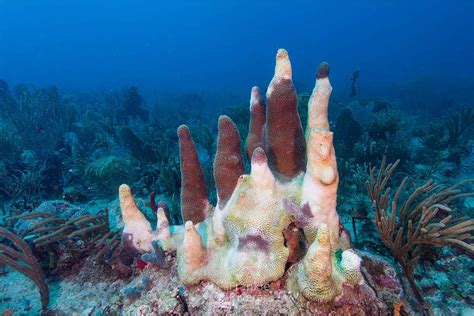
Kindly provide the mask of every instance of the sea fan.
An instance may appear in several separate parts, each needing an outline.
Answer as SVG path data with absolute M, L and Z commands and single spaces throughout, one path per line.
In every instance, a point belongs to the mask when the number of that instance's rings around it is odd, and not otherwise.
M 112 155 L 110 155 L 95 160 L 88 164 L 85 169 L 85 174 L 89 179 L 97 184 L 106 184 L 117 183 L 133 177 L 133 161 L 123 158 Z

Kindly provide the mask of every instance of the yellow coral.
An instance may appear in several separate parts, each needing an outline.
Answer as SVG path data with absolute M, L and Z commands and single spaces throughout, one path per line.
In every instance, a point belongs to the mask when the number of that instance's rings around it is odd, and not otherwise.
M 135 203 L 129 186 L 123 183 L 119 188 L 119 197 L 122 216 L 124 223 L 124 227 L 123 234 L 129 234 L 136 249 L 142 252 L 152 251 L 152 229 L 150 224 L 137 207 Z
M 319 228 L 315 239 L 308 250 L 308 251 L 303 260 L 299 263 L 295 272 L 291 277 L 296 278 L 297 283 L 301 292 L 307 299 L 323 303 L 333 300 L 338 294 L 335 281 L 332 277 L 332 253 L 328 227 L 323 223 Z

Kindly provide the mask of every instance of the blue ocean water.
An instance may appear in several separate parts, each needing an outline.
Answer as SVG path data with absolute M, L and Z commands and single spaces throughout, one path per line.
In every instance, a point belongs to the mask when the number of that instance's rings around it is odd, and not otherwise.
M 246 97 L 250 85 L 257 84 L 265 86 L 268 75 L 273 70 L 273 55 L 277 48 L 284 47 L 289 51 L 293 59 L 295 80 L 306 90 L 312 87 L 316 66 L 322 61 L 330 62 L 335 85 L 346 88 L 354 69 L 361 69 L 366 87 L 382 84 L 387 85 L 410 79 L 429 78 L 434 85 L 450 80 L 463 84 L 472 83 L 474 40 L 474 27 L 471 19 L 474 8 L 472 1 L 458 1 L 450 3 L 443 1 L 385 1 L 381 3 L 370 1 L 199 1 L 50 1 L 13 1 L 1 0 L 0 5 L 0 25 L 1 47 L 0 70 L 3 78 L 14 83 L 27 82 L 42 85 L 57 85 L 63 89 L 107 89 L 133 84 L 140 87 L 150 95 L 157 89 L 191 90 L 196 91 L 225 89 Z

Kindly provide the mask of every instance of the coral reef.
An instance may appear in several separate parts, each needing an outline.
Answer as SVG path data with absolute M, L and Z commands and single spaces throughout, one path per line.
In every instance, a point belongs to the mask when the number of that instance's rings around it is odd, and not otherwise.
M 291 65 L 286 50 L 278 50 L 276 59 L 275 74 L 267 90 L 267 104 L 264 126 L 261 99 L 256 88 L 252 89 L 251 105 L 252 119 L 247 145 L 247 152 L 262 142 L 266 148 L 257 147 L 252 151 L 250 175 L 244 175 L 240 150 L 240 139 L 236 127 L 228 117 L 222 116 L 219 120 L 217 153 L 214 163 L 214 174 L 219 202 L 215 208 L 209 205 L 204 180 L 189 129 L 185 125 L 179 128 L 181 168 L 182 173 L 181 204 L 185 225 L 170 227 L 163 214 L 159 215 L 157 230 L 153 231 L 150 224 L 135 205 L 129 187 L 125 185 L 120 186 L 120 198 L 124 224 L 123 236 L 134 247 L 134 251 L 151 253 L 154 242 L 159 241 L 165 251 L 177 251 L 178 272 L 182 283 L 190 285 L 209 280 L 225 290 L 241 286 L 261 286 L 284 277 L 288 260 L 297 252 L 301 241 L 310 245 L 304 257 L 290 269 L 288 276 L 288 286 L 291 292 L 312 301 L 323 303 L 331 302 L 343 294 L 343 285 L 358 286 L 364 282 L 359 268 L 361 260 L 348 244 L 345 231 L 340 229 L 340 223 L 336 208 L 338 181 L 337 163 L 327 116 L 329 99 L 332 89 L 328 76 L 330 67 L 323 62 L 318 69 L 316 84 L 308 106 L 309 115 L 305 142 L 296 105 L 296 94 L 292 81 Z M 290 234 L 287 230 L 292 225 L 297 225 L 296 234 Z
M 417 103 L 402 99 L 408 95 L 368 95 L 357 87 L 359 72 L 354 72 L 351 88 L 356 97 L 331 96 L 328 63 L 322 63 L 317 71 L 314 91 L 297 93 L 294 86 L 305 87 L 307 83 L 293 84 L 291 64 L 286 50 L 278 50 L 274 77 L 263 98 L 258 87 L 252 87 L 249 106 L 228 92 L 216 95 L 203 92 L 172 96 L 161 90 L 150 103 L 148 91 L 142 97 L 136 86 L 116 91 L 60 94 L 56 88 L 36 88 L 21 84 L 11 88 L 0 79 L 0 223 L 26 243 L 46 277 L 51 299 L 49 312 L 61 314 L 167 313 L 376 314 L 409 314 L 419 293 L 435 314 L 457 314 L 473 310 L 472 230 L 473 198 L 446 200 L 461 194 L 456 183 L 474 176 L 473 110 L 465 100 L 456 102 L 451 90 L 430 99 L 416 90 Z M 42 311 L 35 284 L 8 265 L 0 265 L 0 310 L 22 314 L 38 314 Z M 376 205 L 367 197 L 365 184 L 371 165 L 378 164 L 384 154 L 390 162 L 399 159 L 397 172 L 383 167 L 379 185 L 377 172 L 373 171 L 372 194 L 378 196 Z M 392 213 L 395 192 L 385 190 L 402 182 L 397 204 L 406 204 L 407 214 L 401 215 L 402 206 Z M 2 246 L 19 250 L 8 238 L 3 238 Z M 434 247 L 427 241 L 465 248 Z M 443 186 L 422 185 L 430 177 Z M 13 259 L 28 270 L 31 264 Z M 120 187 L 119 200 L 115 194 L 120 183 L 129 183 Z M 465 187 L 472 191 L 472 183 L 464 183 Z

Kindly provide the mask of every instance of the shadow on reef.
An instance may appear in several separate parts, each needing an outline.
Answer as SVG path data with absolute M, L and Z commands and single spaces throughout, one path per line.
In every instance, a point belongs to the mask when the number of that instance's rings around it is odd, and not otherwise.
M 79 294 L 87 283 L 103 286 L 101 312 L 160 313 L 291 313 L 396 314 L 428 311 L 434 290 L 449 293 L 444 284 L 432 284 L 420 273 L 431 274 L 429 265 L 440 267 L 446 258 L 460 257 L 463 269 L 469 269 L 463 258 L 472 258 L 473 207 L 459 199 L 472 196 L 473 145 L 474 111 L 466 106 L 448 117 L 422 119 L 403 112 L 403 107 L 379 97 L 364 101 L 355 84 L 360 72 L 354 72 L 350 102 L 330 99 L 329 65 L 321 63 L 313 92 L 296 94 L 290 61 L 286 50 L 277 51 L 275 74 L 263 98 L 258 87 L 252 88 L 249 106 L 228 107 L 215 126 L 208 125 L 205 101 L 197 94 L 185 94 L 175 101 L 178 106 L 148 105 L 135 87 L 98 96 L 60 96 L 56 88 L 41 89 L 20 85 L 11 90 L 5 81 L 0 81 L 0 196 L 3 201 L 0 216 L 0 271 L 8 278 L 15 269 L 35 282 L 40 291 L 42 311 L 73 313 L 66 304 L 80 304 Z M 468 288 L 456 292 L 457 300 L 473 307 Z M 77 295 L 73 302 L 55 291 L 59 285 Z M 119 201 L 105 202 L 98 200 L 113 197 L 120 184 Z M 432 246 L 449 246 L 443 252 Z M 432 177 L 439 185 L 424 181 Z M 176 130 L 176 122 L 187 122 Z M 389 188 L 401 183 L 394 193 Z M 373 168 L 382 159 L 380 170 Z M 395 260 L 390 262 L 374 253 Z

